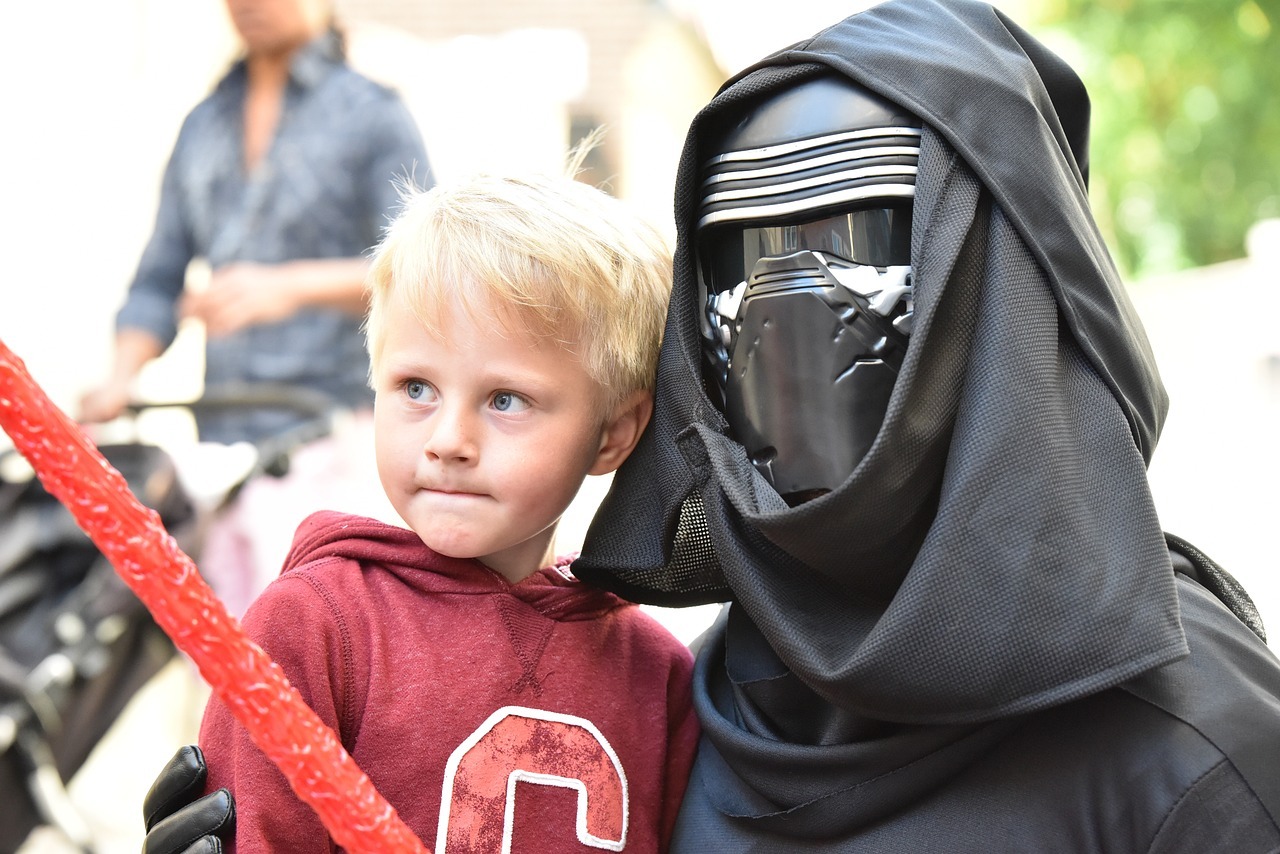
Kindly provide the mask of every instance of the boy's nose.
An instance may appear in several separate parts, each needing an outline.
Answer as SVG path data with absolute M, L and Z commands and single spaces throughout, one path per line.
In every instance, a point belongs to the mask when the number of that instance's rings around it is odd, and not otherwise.
M 472 418 L 466 413 L 458 411 L 453 407 L 442 407 L 431 420 L 431 430 L 424 444 L 424 452 L 429 458 L 445 461 L 473 461 L 478 455 L 478 446 Z

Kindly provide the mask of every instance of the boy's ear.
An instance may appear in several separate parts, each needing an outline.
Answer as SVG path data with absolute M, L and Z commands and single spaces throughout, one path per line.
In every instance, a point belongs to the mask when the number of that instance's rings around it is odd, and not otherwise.
M 641 389 L 631 393 L 615 407 L 602 432 L 600 446 L 595 462 L 588 474 L 601 475 L 615 471 L 628 457 L 638 442 L 651 417 L 653 409 L 653 397 L 650 391 Z

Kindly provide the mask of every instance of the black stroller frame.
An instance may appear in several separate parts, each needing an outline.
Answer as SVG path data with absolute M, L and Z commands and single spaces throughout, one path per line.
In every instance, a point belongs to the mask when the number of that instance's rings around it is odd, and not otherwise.
M 93 852 L 92 835 L 65 788 L 138 690 L 178 654 L 173 644 L 67 511 L 27 470 L 15 476 L 16 451 L 8 450 L 0 458 L 0 496 L 0 805 L 0 854 L 15 853 L 37 826 L 52 826 L 80 851 Z M 291 455 L 299 446 L 332 433 L 341 410 L 325 395 L 293 387 L 258 385 L 209 388 L 197 401 L 133 404 L 131 414 L 154 409 L 184 409 L 196 413 L 229 408 L 280 409 L 303 415 L 301 424 L 256 445 L 256 465 L 236 482 L 213 512 L 226 507 L 245 483 L 258 476 L 280 476 L 287 472 Z M 197 559 L 205 520 L 183 488 L 174 461 L 162 447 L 140 441 L 100 446 L 101 453 L 123 475 L 138 500 L 158 513 L 165 527 L 185 553 Z

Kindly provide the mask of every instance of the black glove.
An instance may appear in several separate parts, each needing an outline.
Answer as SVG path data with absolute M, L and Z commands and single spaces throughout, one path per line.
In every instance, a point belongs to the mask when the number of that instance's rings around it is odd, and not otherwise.
M 224 788 L 202 797 L 207 771 L 203 754 L 196 745 L 188 745 L 179 749 L 166 765 L 153 783 L 144 800 L 143 810 L 147 833 L 143 845 L 143 854 L 222 854 L 224 841 L 234 834 L 235 806 L 231 793 Z

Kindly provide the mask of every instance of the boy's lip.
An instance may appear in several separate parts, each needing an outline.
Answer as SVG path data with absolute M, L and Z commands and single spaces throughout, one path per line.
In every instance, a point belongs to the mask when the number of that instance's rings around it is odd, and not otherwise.
M 481 497 L 485 494 L 469 490 L 443 486 L 424 486 L 421 491 L 450 496 L 460 496 L 464 497 L 468 496 Z

